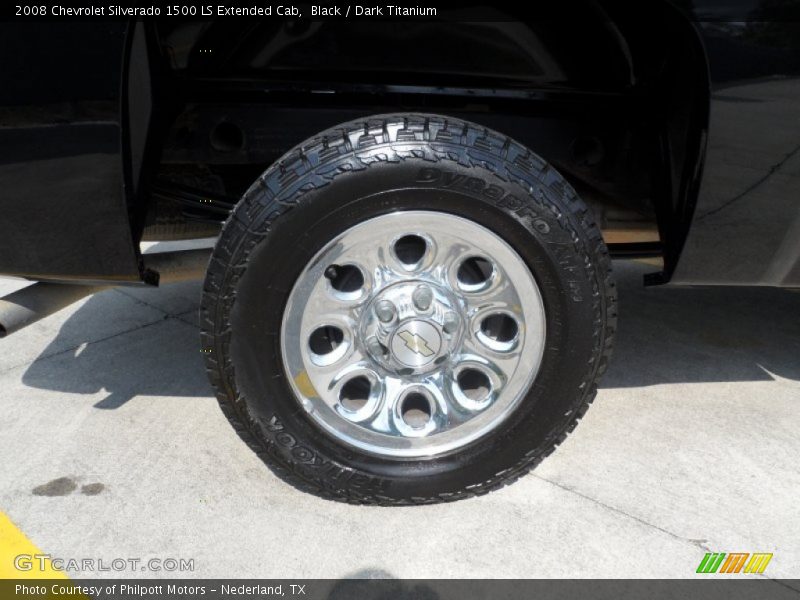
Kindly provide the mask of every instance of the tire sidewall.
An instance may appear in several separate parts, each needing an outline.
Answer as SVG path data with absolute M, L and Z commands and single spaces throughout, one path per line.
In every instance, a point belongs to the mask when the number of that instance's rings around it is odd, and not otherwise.
M 394 498 L 430 497 L 432 489 L 440 499 L 470 487 L 490 486 L 504 471 L 531 466 L 553 446 L 580 407 L 592 381 L 602 325 L 598 275 L 580 228 L 560 206 L 551 189 L 538 181 L 506 181 L 484 167 L 411 158 L 398 162 L 374 162 L 362 171 L 343 173 L 284 207 L 276 219 L 274 207 L 268 202 L 252 222 L 262 231 L 238 279 L 230 315 L 230 356 L 236 372 L 233 377 L 241 419 L 254 431 L 272 457 L 322 487 Z M 370 455 L 336 442 L 302 410 L 284 371 L 279 333 L 284 309 L 292 287 L 307 264 L 331 239 L 354 225 L 374 217 L 402 210 L 429 210 L 453 214 L 477 222 L 505 240 L 522 257 L 538 284 L 545 308 L 546 342 L 540 368 L 530 389 L 514 411 L 488 435 L 453 452 L 430 459 L 400 460 Z

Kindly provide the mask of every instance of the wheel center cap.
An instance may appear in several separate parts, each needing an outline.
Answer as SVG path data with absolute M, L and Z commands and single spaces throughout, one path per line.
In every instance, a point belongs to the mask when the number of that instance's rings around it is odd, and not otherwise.
M 442 337 L 438 328 L 429 321 L 418 319 L 411 319 L 400 324 L 393 334 L 390 341 L 390 350 L 393 357 L 397 362 L 412 368 L 417 368 L 427 365 L 436 359 L 440 352 L 442 345 Z
M 461 314 L 457 298 L 445 288 L 432 282 L 418 279 L 409 279 L 389 284 L 380 290 L 360 315 L 359 333 L 367 356 L 388 371 L 406 377 L 416 377 L 437 369 L 460 347 L 464 331 L 464 318 Z

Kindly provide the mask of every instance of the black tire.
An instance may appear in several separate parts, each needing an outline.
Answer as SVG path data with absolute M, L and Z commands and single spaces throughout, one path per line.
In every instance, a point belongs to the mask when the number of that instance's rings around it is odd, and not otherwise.
M 587 207 L 560 175 L 533 152 L 504 135 L 464 121 L 434 115 L 404 114 L 379 116 L 335 127 L 299 145 L 266 171 L 246 193 L 223 228 L 208 269 L 201 307 L 202 346 L 210 379 L 223 410 L 239 434 L 278 475 L 298 488 L 333 500 L 384 505 L 416 504 L 455 500 L 489 492 L 521 477 L 555 449 L 583 416 L 596 393 L 596 380 L 606 369 L 616 325 L 616 293 L 606 247 Z M 427 209 L 451 213 L 477 221 L 505 239 L 525 261 L 539 285 L 546 312 L 546 349 L 536 378 L 527 395 L 510 416 L 486 436 L 450 454 L 426 460 L 399 460 L 369 455 L 338 443 L 312 422 L 300 408 L 285 375 L 281 360 L 280 324 L 287 297 L 300 271 L 322 246 L 347 227 L 371 217 L 403 209 Z

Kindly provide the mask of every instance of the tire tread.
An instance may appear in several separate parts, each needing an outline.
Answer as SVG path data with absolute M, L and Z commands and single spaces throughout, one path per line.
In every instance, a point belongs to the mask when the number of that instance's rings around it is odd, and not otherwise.
M 279 159 L 247 191 L 223 227 L 206 275 L 200 310 L 201 340 L 206 370 L 222 410 L 238 434 L 277 475 L 298 489 L 329 499 L 360 504 L 389 505 L 414 505 L 457 500 L 482 495 L 506 486 L 531 471 L 566 439 L 584 416 L 597 395 L 597 380 L 607 369 L 617 328 L 617 293 L 608 252 L 590 210 L 558 172 L 537 155 L 509 137 L 459 119 L 418 114 L 382 115 L 341 125 L 308 140 Z M 594 352 L 584 378 L 576 384 L 574 402 L 561 423 L 542 444 L 526 453 L 518 463 L 495 474 L 490 479 L 455 492 L 426 497 L 399 498 L 351 489 L 337 484 L 341 477 L 329 479 L 312 474 L 301 464 L 286 459 L 258 429 L 235 386 L 234 369 L 227 350 L 231 334 L 229 318 L 235 298 L 236 282 L 245 270 L 251 251 L 281 216 L 295 207 L 309 191 L 325 186 L 343 173 L 366 169 L 376 162 L 421 159 L 429 162 L 452 161 L 462 165 L 483 167 L 501 179 L 518 183 L 527 194 L 533 190 L 531 182 L 543 183 L 546 191 L 534 200 L 553 212 L 561 226 L 569 232 L 593 282 Z M 358 156 L 368 149 L 370 154 Z

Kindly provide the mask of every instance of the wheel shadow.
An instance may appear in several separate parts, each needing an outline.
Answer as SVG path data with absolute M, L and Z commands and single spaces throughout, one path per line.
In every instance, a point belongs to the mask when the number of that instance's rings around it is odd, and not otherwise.
M 94 405 L 97 409 L 116 409 L 137 396 L 178 397 L 208 397 L 212 395 L 199 349 L 199 335 L 193 311 L 170 315 L 168 301 L 165 308 L 158 308 L 158 294 L 166 291 L 155 289 L 136 293 L 144 302 L 116 291 L 97 294 L 89 299 L 63 323 L 57 335 L 23 373 L 22 382 L 29 387 L 71 394 L 88 395 L 107 394 Z M 121 330 L 108 334 L 99 327 L 97 316 L 107 319 L 121 319 L 130 312 L 132 304 L 144 309 L 144 317 L 127 321 Z
M 745 288 L 643 288 L 642 276 L 655 268 L 635 261 L 616 261 L 614 267 L 619 287 L 619 326 L 612 363 L 600 386 L 607 388 L 623 388 L 680 383 L 766 381 L 781 378 L 800 382 L 800 293 L 786 290 Z M 199 350 L 198 331 L 191 316 L 163 313 L 161 317 L 106 338 L 97 333 L 97 315 L 107 318 L 120 318 L 127 309 L 116 292 L 93 296 L 64 322 L 57 335 L 25 371 L 22 381 L 30 387 L 74 394 L 97 394 L 105 390 L 108 394 L 94 405 L 100 409 L 117 409 L 136 396 L 181 397 L 207 397 L 211 395 Z M 156 307 L 166 290 L 151 290 L 141 299 Z
M 424 581 L 414 580 L 401 580 L 389 573 L 380 569 L 363 569 L 335 582 L 325 600 L 350 600 L 356 598 L 360 600 L 439 600 L 440 595 Z
M 800 381 L 800 291 L 771 288 L 716 287 L 696 288 L 642 287 L 642 275 L 656 270 L 652 266 L 635 261 L 615 261 L 614 269 L 619 288 L 619 326 L 612 363 L 600 386 L 607 388 L 636 387 L 675 383 L 766 381 L 781 378 Z

